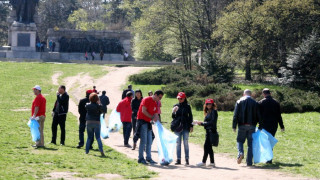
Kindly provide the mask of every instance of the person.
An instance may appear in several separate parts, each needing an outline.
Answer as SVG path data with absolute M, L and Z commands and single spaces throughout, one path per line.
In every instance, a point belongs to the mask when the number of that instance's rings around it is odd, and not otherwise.
M 126 96 L 126 94 L 128 91 L 132 92 L 132 93 L 134 97 L 134 91 L 132 89 L 132 85 L 128 85 L 128 89 L 123 90 L 122 97 L 123 100 Z
M 88 60 L 88 55 L 86 50 L 85 55 L 85 59 Z
M 40 135 L 40 140 L 35 143 L 37 144 L 32 146 L 35 148 L 44 148 L 44 134 L 43 132 L 44 128 L 44 124 L 46 116 L 45 111 L 46 113 L 46 101 L 45 97 L 41 94 L 41 87 L 38 85 L 37 85 L 33 87 L 33 92 L 36 97 L 35 98 L 32 103 L 31 114 L 31 119 L 35 119 L 37 117 L 40 119 L 38 120 L 40 127 L 39 126 Z
M 95 58 L 95 52 L 93 51 L 91 52 L 92 60 L 93 62 Z
M 103 147 L 100 136 L 100 115 L 102 112 L 102 106 L 99 99 L 98 95 L 95 93 L 91 93 L 89 97 L 89 99 L 90 103 L 87 103 L 85 107 L 87 111 L 86 117 L 87 135 L 86 150 L 86 154 L 90 153 L 89 152 L 90 147 L 92 144 L 92 139 L 94 138 L 94 134 L 98 143 L 100 154 L 101 152 L 101 156 L 105 156 L 104 152 L 103 151 Z
M 198 163 L 197 166 L 206 166 L 206 161 L 209 154 L 210 160 L 210 166 L 215 167 L 214 154 L 211 143 L 210 138 L 210 133 L 217 133 L 217 121 L 218 115 L 217 110 L 217 106 L 213 99 L 208 99 L 205 101 L 204 108 L 203 108 L 205 119 L 204 117 L 204 122 L 197 122 L 198 125 L 204 126 L 204 128 L 206 131 L 205 141 L 204 146 L 204 153 L 203 157 L 202 162 Z
M 104 54 L 103 50 L 100 50 L 100 56 L 101 62 L 103 60 Z
M 190 105 L 188 103 L 186 96 L 184 92 L 179 92 L 177 96 L 177 98 L 179 102 L 178 104 L 174 105 L 173 109 L 172 118 L 175 119 L 179 118 L 182 125 L 183 126 L 179 129 L 175 130 L 175 133 L 178 137 L 177 142 L 177 146 L 176 150 L 177 158 L 176 165 L 180 165 L 181 163 L 181 140 L 183 136 L 184 149 L 185 151 L 185 157 L 186 165 L 189 165 L 189 145 L 188 143 L 189 133 L 193 132 L 193 126 L 192 121 L 193 123 L 193 117 Z
M 262 128 L 269 132 L 273 136 L 275 136 L 276 133 L 278 128 L 278 124 L 279 124 L 282 132 L 286 131 L 285 130 L 281 114 L 280 105 L 271 95 L 270 89 L 266 88 L 262 91 L 264 98 L 258 102 L 259 104 L 262 120 Z M 271 160 L 266 163 L 271 164 L 272 164 L 272 160 Z
M 148 96 L 152 96 L 153 94 L 152 90 L 151 92 L 150 90 L 148 93 Z
M 80 100 L 78 106 L 78 111 L 80 115 L 79 120 L 79 142 L 77 148 L 80 148 L 84 146 L 84 134 L 86 127 L 86 115 L 87 111 L 85 107 L 86 104 L 90 102 L 89 99 L 89 97 L 92 92 L 92 90 L 87 90 L 86 93 L 86 97 Z M 92 149 L 92 145 L 94 141 L 94 139 L 92 139 L 90 149 Z
M 128 59 L 129 55 L 127 51 L 125 51 L 124 54 L 124 61 L 128 61 Z
M 52 45 L 53 43 L 51 39 L 49 42 L 49 48 L 51 52 L 52 50 Z
M 55 41 L 53 41 L 52 46 L 52 52 L 56 51 L 55 50 L 56 45 Z
M 132 128 L 131 116 L 132 114 L 131 103 L 133 96 L 132 92 L 128 91 L 125 98 L 119 103 L 116 109 L 116 111 L 120 113 L 120 115 L 121 121 L 123 125 L 123 129 L 124 145 L 126 147 L 131 148 L 131 147 L 128 142 L 129 140 Z
M 135 93 L 135 97 L 132 101 L 131 103 L 132 115 L 132 119 L 133 135 L 133 146 L 132 150 L 135 150 L 137 141 L 138 139 L 138 137 L 135 137 L 136 133 L 136 127 L 137 115 L 142 99 L 143 99 L 142 92 L 141 90 L 136 90 Z
M 110 103 L 108 96 L 106 96 L 106 91 L 102 91 L 102 94 L 99 98 L 102 105 L 103 114 L 103 118 L 105 118 L 105 114 L 107 113 L 107 105 L 111 104 Z
M 161 101 L 159 101 L 157 102 L 158 108 L 158 112 L 159 120 L 161 123 L 161 108 L 162 106 Z
M 246 161 L 247 165 L 248 166 L 252 166 L 252 160 L 253 156 L 252 147 L 252 134 L 253 132 L 254 134 L 257 123 L 259 123 L 259 129 L 261 129 L 261 123 L 262 125 L 261 116 L 259 110 L 259 104 L 252 98 L 251 97 L 251 91 L 248 89 L 246 89 L 243 94 L 243 97 L 239 99 L 236 103 L 234 113 L 233 119 L 233 123 L 232 127 L 234 132 L 236 132 L 236 128 L 238 125 L 237 143 L 238 153 L 237 162 L 239 165 L 244 157 L 244 152 L 243 145 L 246 139 L 247 139 L 248 148 Z
M 37 49 L 37 52 L 40 52 L 41 50 L 41 43 L 38 41 L 36 45 Z
M 96 86 L 93 86 L 93 87 L 92 91 L 97 94 L 99 94 L 99 93 L 96 88 Z
M 151 154 L 152 136 L 152 129 L 151 120 L 156 121 L 158 120 L 157 111 L 157 101 L 161 100 L 164 94 L 162 90 L 157 90 L 154 95 L 150 97 L 144 98 L 143 99 L 140 105 L 137 116 L 137 131 L 139 131 L 140 137 L 139 154 L 138 159 L 138 163 L 147 164 L 148 161 L 151 164 L 156 164 L 156 162 L 152 160 Z M 144 159 L 144 155 L 143 155 L 145 148 L 146 150 L 146 160 Z
M 57 132 L 57 128 L 58 124 L 60 126 L 61 134 L 60 141 L 60 145 L 65 145 L 65 127 L 66 117 L 68 112 L 69 102 L 69 96 L 67 92 L 66 93 L 66 88 L 64 85 L 60 85 L 62 86 L 59 86 L 57 94 L 57 99 L 55 102 L 55 104 L 53 110 L 53 120 L 51 130 L 52 128 L 52 138 L 51 142 L 52 144 L 56 144 Z

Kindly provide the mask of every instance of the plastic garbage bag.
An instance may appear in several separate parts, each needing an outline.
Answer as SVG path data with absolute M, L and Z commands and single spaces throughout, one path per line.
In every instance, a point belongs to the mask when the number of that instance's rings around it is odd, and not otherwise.
M 109 119 L 109 131 L 111 132 L 115 132 L 119 131 L 122 125 L 120 117 L 120 113 L 116 111 L 116 107 L 111 113 Z
M 178 137 L 170 131 L 163 127 L 161 123 L 158 121 L 154 123 L 157 129 L 156 134 L 157 140 L 158 152 L 159 160 L 161 165 L 169 165 L 173 160 L 173 156 L 176 146 L 176 141 Z
M 273 152 L 272 150 L 275 145 L 278 141 L 278 140 L 274 138 L 271 134 L 264 129 L 260 130 L 256 129 L 256 132 L 252 134 L 253 141 L 252 143 L 253 153 L 254 163 L 264 163 L 273 159 Z
M 28 126 L 30 127 L 32 137 L 32 141 L 37 142 L 35 141 L 40 141 L 40 132 L 39 128 L 40 126 L 38 122 L 36 122 L 38 121 L 34 119 L 30 119 L 28 122 Z
M 100 119 L 100 134 L 103 139 L 105 139 L 109 138 L 109 129 L 106 125 L 103 115 L 104 114 L 101 114 Z

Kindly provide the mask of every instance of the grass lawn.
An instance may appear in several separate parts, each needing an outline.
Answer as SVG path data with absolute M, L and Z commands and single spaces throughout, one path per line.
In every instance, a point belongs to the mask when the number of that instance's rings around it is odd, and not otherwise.
M 61 79 L 64 77 L 75 75 L 81 72 L 88 73 L 92 76 L 97 78 L 107 73 L 104 66 L 81 64 L 63 64 L 41 63 L 24 63 L 0 62 L 0 69 L 1 73 L 0 82 L 0 97 L 1 101 L 0 106 L 0 130 L 1 134 L 0 145 L 1 150 L 0 155 L 0 179 L 43 179 L 51 172 L 77 172 L 79 177 L 94 177 L 98 174 L 102 174 L 109 173 L 122 175 L 123 177 L 132 179 L 137 178 L 150 178 L 157 174 L 148 170 L 147 167 L 139 164 L 135 161 L 130 159 L 107 146 L 104 147 L 107 157 L 101 159 L 96 142 L 94 145 L 94 150 L 90 151 L 89 155 L 86 155 L 84 149 L 75 149 L 78 142 L 78 120 L 70 112 L 67 117 L 66 128 L 66 146 L 61 146 L 49 145 L 51 138 L 51 125 L 52 121 L 51 112 L 55 98 L 55 93 L 58 87 L 51 84 L 51 76 L 57 71 L 63 72 Z M 47 108 L 44 133 L 46 149 L 33 149 L 30 130 L 27 124 L 30 113 L 31 104 L 34 98 L 32 87 L 38 83 L 42 88 L 42 92 L 47 100 Z M 60 132 L 58 129 L 58 143 L 60 136 Z
M 285 172 L 301 174 L 310 177 L 320 178 L 320 156 L 319 152 L 320 146 L 320 140 L 319 136 L 320 128 L 320 113 L 296 113 L 292 114 L 282 114 L 286 131 L 284 132 L 280 132 L 280 127 L 276 137 L 279 141 L 274 150 L 274 160 L 272 165 L 260 164 L 258 166 L 269 169 L 278 169 Z M 231 158 L 236 158 L 237 153 L 236 142 L 236 134 L 232 130 L 232 122 L 233 112 L 218 112 L 218 131 L 220 135 L 220 143 L 218 148 L 214 148 L 214 151 L 220 153 L 228 153 Z M 164 125 L 169 128 L 171 120 L 172 106 L 178 102 L 175 98 L 167 98 L 165 95 L 162 101 L 162 120 Z M 190 134 L 190 141 L 197 144 L 203 144 L 205 139 L 205 132 L 203 128 L 195 125 L 194 132 Z M 161 88 L 161 85 L 139 85 L 132 83 L 134 89 L 141 89 L 144 96 L 147 96 L 147 92 L 150 90 L 154 91 Z M 193 110 L 194 119 L 203 121 L 204 116 L 202 111 Z M 257 84 L 252 86 L 242 85 L 240 88 L 261 89 L 265 87 Z M 282 87 L 268 87 L 273 89 Z

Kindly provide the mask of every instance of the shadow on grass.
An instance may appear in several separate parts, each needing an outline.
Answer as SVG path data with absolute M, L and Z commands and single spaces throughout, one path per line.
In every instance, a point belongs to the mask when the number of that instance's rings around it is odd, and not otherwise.
M 263 169 L 280 169 L 284 167 L 302 167 L 303 165 L 304 164 L 294 163 L 285 163 L 279 162 L 275 162 L 272 164 L 262 164 L 258 166 L 252 166 L 252 168 Z

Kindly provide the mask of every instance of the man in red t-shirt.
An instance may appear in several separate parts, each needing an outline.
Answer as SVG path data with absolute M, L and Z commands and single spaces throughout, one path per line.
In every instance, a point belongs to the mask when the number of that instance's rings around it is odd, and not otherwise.
M 44 147 L 44 134 L 43 136 L 44 123 L 46 115 L 45 116 L 46 108 L 46 101 L 45 97 L 41 94 L 41 87 L 38 85 L 36 85 L 33 89 L 34 95 L 36 95 L 36 98 L 33 100 L 31 112 L 31 119 L 36 119 L 34 118 L 39 117 L 39 120 L 38 120 L 40 127 L 39 126 L 40 134 L 40 140 L 35 143 L 37 144 L 32 146 L 36 148 L 43 147 Z
M 129 142 L 129 140 L 132 128 L 132 122 L 131 124 L 132 118 L 131 120 L 132 116 L 131 101 L 133 97 L 133 96 L 132 92 L 128 91 L 126 94 L 126 98 L 123 99 L 118 105 L 116 109 L 116 111 L 120 113 L 121 121 L 123 125 L 123 129 L 124 145 L 126 147 L 131 148 L 131 147 L 128 142 Z
M 164 94 L 161 90 L 158 90 L 151 96 L 143 99 L 140 105 L 137 116 L 138 121 L 137 122 L 137 131 L 139 131 L 140 139 L 140 141 L 138 163 L 146 164 L 148 162 L 151 164 L 156 164 L 156 162 L 152 160 L 151 156 L 152 134 L 152 129 L 151 120 L 155 121 L 159 120 L 158 111 L 158 107 L 157 102 L 161 100 Z M 146 161 L 144 158 L 143 154 L 145 147 L 146 145 Z

